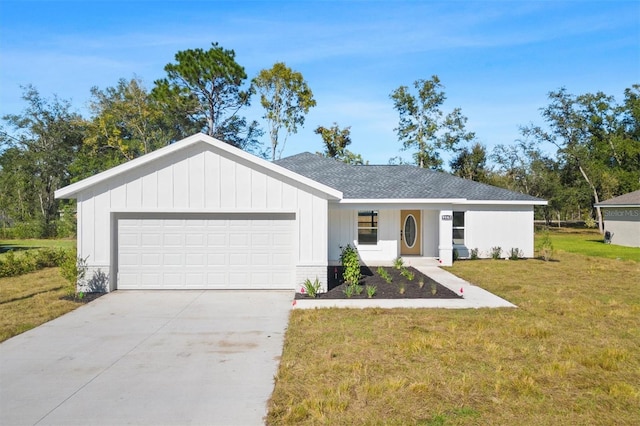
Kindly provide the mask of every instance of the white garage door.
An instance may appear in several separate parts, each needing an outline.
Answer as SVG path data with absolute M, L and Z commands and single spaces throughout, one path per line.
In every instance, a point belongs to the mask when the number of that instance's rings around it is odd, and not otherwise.
M 211 214 L 204 215 L 120 218 L 118 222 L 118 266 L 117 289 L 292 289 L 294 285 L 294 214 Z

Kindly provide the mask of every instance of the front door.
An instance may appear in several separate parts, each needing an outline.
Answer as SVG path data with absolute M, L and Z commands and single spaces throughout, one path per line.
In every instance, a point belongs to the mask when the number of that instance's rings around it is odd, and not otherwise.
M 421 220 L 421 210 L 401 210 L 401 246 L 400 255 L 421 255 L 421 232 L 420 228 Z

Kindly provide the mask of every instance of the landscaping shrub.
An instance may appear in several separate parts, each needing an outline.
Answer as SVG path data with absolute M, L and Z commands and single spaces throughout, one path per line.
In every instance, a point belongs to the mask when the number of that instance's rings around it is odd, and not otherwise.
M 502 249 L 498 246 L 490 248 L 490 252 L 491 258 L 496 260 L 501 258 Z
M 509 256 L 510 261 L 511 260 L 517 260 L 523 257 L 524 256 L 523 251 L 518 248 L 511 248 Z
M 319 292 L 321 285 L 317 277 L 316 278 L 314 282 L 312 282 L 308 279 L 306 279 L 303 285 L 306 293 L 309 297 L 315 298 Z
M 478 248 L 475 248 L 470 250 L 470 259 L 473 260 L 477 260 L 479 257 L 479 252 Z
M 63 278 L 64 278 L 75 287 L 77 283 L 83 280 L 85 276 L 87 266 L 86 262 L 88 258 L 83 259 L 77 256 L 76 250 L 67 250 L 60 266 L 60 272 Z
M 16 276 L 35 271 L 43 268 L 60 266 L 64 261 L 66 254 L 64 249 L 54 248 L 44 248 L 29 250 L 19 254 L 12 251 L 7 252 L 0 260 L 0 277 L 5 277 Z
M 349 244 L 347 246 L 340 248 L 342 249 L 340 257 L 344 272 L 343 273 L 343 277 L 344 281 L 348 284 L 357 285 L 362 277 L 360 268 L 360 264 L 358 254 L 356 249 Z
M 539 240 L 538 246 L 537 248 L 539 255 L 543 260 L 548 261 L 552 259 L 554 253 L 554 249 L 552 241 L 548 230 L 544 232 L 543 231 L 542 236 Z

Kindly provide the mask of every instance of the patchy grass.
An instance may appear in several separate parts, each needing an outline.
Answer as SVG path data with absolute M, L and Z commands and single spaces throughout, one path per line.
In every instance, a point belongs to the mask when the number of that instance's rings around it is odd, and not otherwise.
M 75 289 L 59 275 L 59 268 L 48 268 L 42 270 L 17 277 L 0 278 L 0 342 L 44 323 L 75 309 L 84 302 L 69 299 L 68 295 L 73 295 Z
M 580 424 L 640 424 L 640 280 L 640 263 L 587 256 L 559 251 L 554 262 L 489 260 L 456 262 L 450 271 L 518 305 L 518 309 L 448 310 L 356 309 L 292 310 L 274 392 L 270 401 L 267 422 L 271 424 L 340 424 L 445 425 L 514 424 L 533 425 Z
M 7 251 L 13 250 L 17 252 L 26 250 L 49 247 L 68 249 L 76 248 L 76 239 L 18 239 L 4 240 L 0 239 L 0 256 Z
M 640 263 L 640 248 L 629 247 L 612 244 L 604 244 L 602 235 L 597 230 L 591 229 L 567 228 L 553 228 L 548 231 L 555 250 L 560 250 L 568 252 L 582 254 L 586 256 L 602 257 L 614 259 L 633 260 Z M 540 233 L 535 236 L 539 237 Z

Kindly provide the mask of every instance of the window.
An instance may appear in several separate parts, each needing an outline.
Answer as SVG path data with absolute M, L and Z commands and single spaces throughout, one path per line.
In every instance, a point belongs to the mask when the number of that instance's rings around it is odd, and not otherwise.
M 367 245 L 373 245 L 377 244 L 378 220 L 378 211 L 358 211 L 358 244 Z
M 465 235 L 465 212 L 453 212 L 453 245 L 464 245 Z

